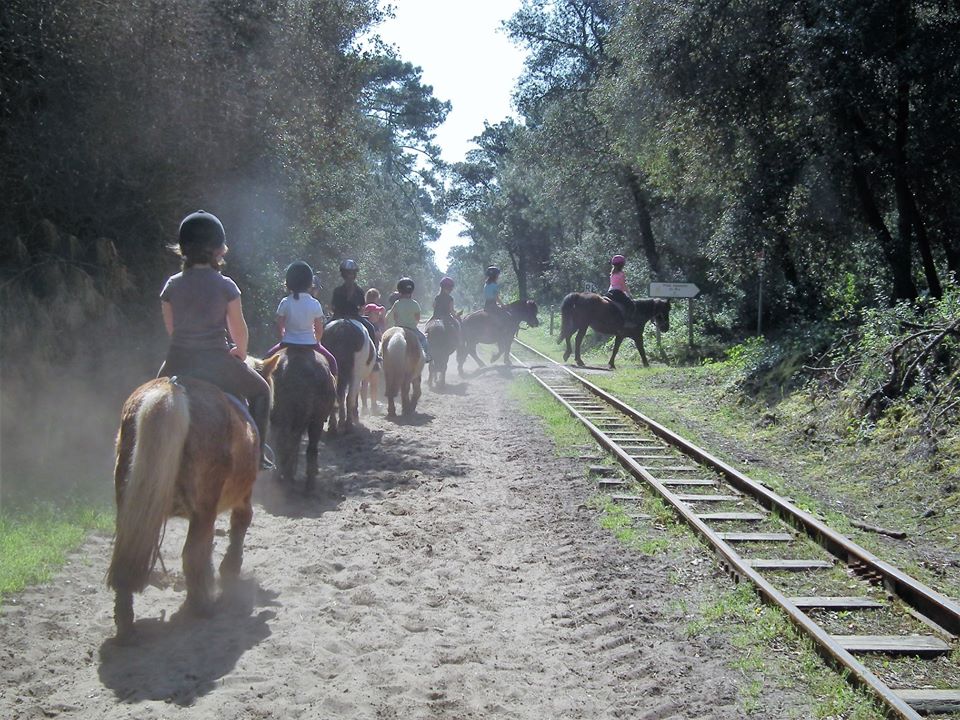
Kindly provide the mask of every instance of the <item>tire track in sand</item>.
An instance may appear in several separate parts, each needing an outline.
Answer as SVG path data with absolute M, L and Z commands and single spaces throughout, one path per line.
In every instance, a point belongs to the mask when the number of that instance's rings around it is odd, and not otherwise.
M 669 609 L 677 591 L 666 579 L 676 563 L 690 564 L 684 552 L 650 558 L 624 553 L 583 504 L 592 492 L 581 463 L 559 459 L 537 425 L 506 399 L 508 378 L 488 372 L 440 394 L 425 391 L 418 417 L 408 425 L 367 417 L 365 430 L 322 446 L 322 472 L 316 493 L 310 496 L 260 477 L 241 582 L 221 600 L 216 617 L 199 621 L 177 613 L 183 597 L 179 556 L 185 524 L 171 521 L 162 553 L 170 575 L 134 601 L 143 645 L 123 649 L 112 644 L 112 598 L 102 586 L 110 539 L 92 537 L 50 585 L 28 590 L 6 607 L 0 628 L 0 717 L 7 718 L 384 718 L 738 718 L 736 675 L 725 667 L 732 648 L 686 638 L 684 617 Z M 774 698 L 768 717 L 783 717 L 784 698 Z

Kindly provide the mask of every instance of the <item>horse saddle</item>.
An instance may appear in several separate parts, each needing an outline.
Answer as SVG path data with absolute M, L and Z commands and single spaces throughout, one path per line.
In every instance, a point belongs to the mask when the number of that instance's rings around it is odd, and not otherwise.
M 358 320 L 354 318 L 349 318 L 341 317 L 336 320 L 341 320 L 347 322 L 351 324 L 365 334 L 367 331 L 366 327 Z
M 218 387 L 208 381 L 201 378 L 191 378 L 212 385 L 221 391 L 226 398 L 234 405 L 244 419 L 252 428 L 257 437 L 257 441 L 259 444 L 259 430 L 249 408 L 248 404 L 245 400 Z M 170 383 L 183 387 L 180 381 L 181 377 L 191 377 L 188 375 L 181 376 L 177 375 L 173 375 L 168 378 Z
M 633 308 L 628 306 L 626 303 L 609 295 L 604 295 L 604 299 L 615 307 L 620 313 L 624 327 L 631 327 L 635 326 Z
M 230 393 L 223 391 L 228 400 L 235 406 L 253 430 L 257 438 L 258 444 L 260 440 L 258 428 L 246 401 Z

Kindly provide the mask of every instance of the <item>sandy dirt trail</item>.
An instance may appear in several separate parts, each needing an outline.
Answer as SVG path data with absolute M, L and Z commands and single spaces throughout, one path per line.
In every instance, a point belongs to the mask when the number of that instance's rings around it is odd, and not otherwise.
M 0 620 L 0 718 L 537 718 L 743 718 L 737 697 L 737 675 L 727 667 L 733 651 L 724 641 L 689 639 L 669 573 L 692 563 L 690 550 L 650 557 L 626 553 L 598 523 L 585 501 L 594 493 L 583 462 L 557 458 L 538 421 L 522 414 L 509 396 L 510 373 L 495 370 L 450 386 L 444 395 L 425 390 L 417 418 L 406 424 L 368 416 L 365 429 L 321 447 L 321 480 L 314 494 L 277 486 L 265 473 L 260 476 L 242 580 L 222 598 L 214 619 L 193 619 L 177 612 L 184 597 L 179 556 L 186 524 L 171 520 L 163 547 L 167 576 L 134 600 L 141 645 L 121 648 L 113 643 L 112 597 L 102 583 L 112 541 L 92 536 L 51 584 L 29 590 L 8 603 Z M 749 717 L 785 717 L 782 698 L 767 699 L 768 708 Z M 215 563 L 226 546 L 225 516 L 219 520 Z M 686 602 L 695 608 L 703 591 L 690 586 Z

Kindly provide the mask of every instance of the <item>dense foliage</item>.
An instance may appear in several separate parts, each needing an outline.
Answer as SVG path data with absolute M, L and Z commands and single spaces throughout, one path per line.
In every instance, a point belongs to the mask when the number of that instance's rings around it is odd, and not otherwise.
M 802 320 L 830 320 L 843 308 L 885 307 L 896 301 L 942 296 L 945 279 L 957 271 L 960 254 L 960 213 L 953 199 L 960 190 L 960 46 L 958 5 L 934 0 L 892 0 L 867 4 L 845 0 L 788 2 L 707 0 L 526 0 L 505 28 L 530 53 L 514 97 L 523 120 L 487 128 L 475 153 L 455 168 L 451 201 L 469 222 L 471 245 L 457 252 L 456 263 L 476 274 L 476 265 L 500 259 L 512 271 L 516 291 L 551 301 L 588 283 L 604 286 L 611 252 L 626 252 L 633 292 L 644 295 L 647 281 L 691 281 L 705 291 L 698 305 L 698 321 L 708 331 L 739 335 L 755 326 L 761 270 L 764 284 L 763 326 L 782 329 Z
M 0 206 L 0 287 L 8 352 L 51 322 L 75 330 L 110 319 L 143 326 L 142 302 L 156 327 L 156 296 L 163 277 L 177 265 L 165 246 L 175 239 L 176 224 L 185 213 L 200 207 L 218 213 L 228 230 L 229 274 L 240 282 L 254 329 L 267 327 L 282 292 L 282 268 L 293 259 L 304 258 L 317 268 L 329 293 L 342 257 L 355 256 L 363 265 L 362 282 L 392 285 L 401 274 L 431 281 L 436 273 L 426 242 L 435 237 L 443 215 L 435 200 L 439 159 L 430 137 L 449 109 L 421 81 L 419 71 L 369 36 L 383 12 L 375 0 L 147 0 L 63 3 L 52 0 L 10 0 L 0 6 Z

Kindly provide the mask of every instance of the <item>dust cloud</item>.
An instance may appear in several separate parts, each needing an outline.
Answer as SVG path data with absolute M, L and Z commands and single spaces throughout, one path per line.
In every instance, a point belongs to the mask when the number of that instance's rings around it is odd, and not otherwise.
M 17 353 L 6 352 L 0 371 L 0 512 L 23 510 L 39 504 L 68 505 L 112 502 L 113 448 L 123 401 L 136 386 L 154 376 L 163 358 L 166 338 L 160 336 L 129 345 L 117 338 L 108 346 L 87 345 L 76 350 L 69 362 L 36 361 L 29 350 Z

